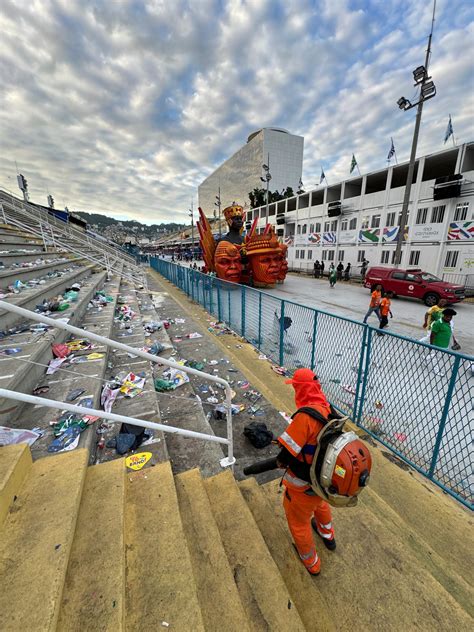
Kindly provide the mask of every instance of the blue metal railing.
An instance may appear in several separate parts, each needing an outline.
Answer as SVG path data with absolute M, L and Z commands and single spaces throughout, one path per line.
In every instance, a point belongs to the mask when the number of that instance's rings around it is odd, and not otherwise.
M 251 287 L 230 283 L 158 258 L 151 258 L 150 265 L 221 321 L 245 338 L 270 359 L 291 372 L 300 367 L 310 367 L 317 373 L 325 392 L 335 407 L 351 417 L 355 423 L 405 461 L 468 507 L 474 509 L 471 445 L 472 402 L 470 393 L 474 376 L 474 357 L 432 347 L 398 334 L 385 331 L 381 336 L 377 329 L 363 323 L 276 297 Z

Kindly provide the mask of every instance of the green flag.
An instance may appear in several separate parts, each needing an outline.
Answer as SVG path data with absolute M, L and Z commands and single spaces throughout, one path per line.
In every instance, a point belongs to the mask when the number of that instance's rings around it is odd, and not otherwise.
M 353 153 L 350 169 L 350 174 L 351 174 L 357 165 L 357 162 L 354 154 Z

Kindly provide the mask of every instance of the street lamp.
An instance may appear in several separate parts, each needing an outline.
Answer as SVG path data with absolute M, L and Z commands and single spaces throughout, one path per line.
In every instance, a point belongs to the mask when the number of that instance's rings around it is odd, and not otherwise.
M 404 234 L 408 216 L 408 208 L 416 158 L 416 153 L 423 106 L 424 102 L 432 98 L 436 95 L 436 88 L 434 83 L 428 75 L 428 65 L 430 57 L 436 3 L 434 3 L 431 31 L 429 37 L 424 66 L 418 66 L 413 72 L 415 87 L 420 86 L 420 97 L 418 102 L 412 104 L 409 100 L 402 96 L 397 102 L 398 107 L 402 110 L 407 111 L 417 106 L 417 112 L 412 143 L 408 172 L 403 201 L 396 247 L 394 258 L 394 263 L 395 267 L 399 266 L 401 262 L 401 252 Z
M 265 177 L 260 177 L 260 180 L 265 183 L 266 181 L 266 219 L 268 222 L 268 217 L 269 195 L 269 182 L 271 181 L 272 177 L 270 173 L 269 166 L 270 162 L 269 157 L 269 153 L 267 156 L 267 164 L 263 164 L 262 167 L 265 173 Z
M 193 199 L 191 202 L 191 207 L 188 212 L 190 217 L 191 217 L 192 240 L 192 258 L 194 258 L 194 252 L 195 254 L 194 247 L 194 222 L 193 217 L 194 219 L 193 203 Z

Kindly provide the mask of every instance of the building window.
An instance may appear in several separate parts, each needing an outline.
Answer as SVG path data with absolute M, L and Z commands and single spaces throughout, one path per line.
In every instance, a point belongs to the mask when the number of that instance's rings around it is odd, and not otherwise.
M 398 218 L 398 226 L 402 225 L 401 224 L 401 220 L 402 214 L 400 211 Z M 409 223 L 409 212 L 408 210 L 406 224 L 407 226 Z
M 309 231 L 311 233 L 315 232 L 314 231 L 314 224 L 310 224 Z
M 444 220 L 445 209 L 445 205 L 440 205 L 442 206 L 433 207 L 431 217 L 431 223 L 442 223 Z
M 300 235 L 301 233 L 301 225 L 298 225 L 297 228 L 297 234 Z
M 296 249 L 295 254 L 295 258 L 298 259 L 299 259 L 299 251 L 300 250 Z
M 337 220 L 335 220 L 331 222 L 331 231 L 334 232 L 337 230 Z
M 338 260 L 341 262 L 345 261 L 344 260 L 344 255 L 345 255 L 344 251 L 340 251 L 338 255 Z
M 315 223 L 315 225 L 314 232 L 318 233 L 321 232 L 321 223 Z
M 409 261 L 409 265 L 411 266 L 415 266 L 419 264 L 420 254 L 421 251 L 417 250 L 418 251 L 412 251 L 410 252 Z
M 457 264 L 458 256 L 458 251 L 449 251 L 446 253 L 445 264 L 444 268 L 455 268 Z
M 365 250 L 359 250 L 358 252 L 358 256 L 357 260 L 358 262 L 362 262 L 365 258 Z
M 456 206 L 454 214 L 454 221 L 463 221 L 467 219 L 468 210 L 469 206 L 469 202 L 464 202 L 466 203 L 458 203 Z
M 392 227 L 395 225 L 395 221 L 396 213 L 394 212 L 390 212 L 387 214 L 386 225 L 388 227 Z
M 393 250 L 392 252 L 391 263 L 394 264 L 395 264 L 396 256 L 396 250 Z M 400 261 L 402 261 L 403 255 L 403 251 L 401 251 L 400 256 Z
M 341 221 L 341 229 L 342 231 L 346 231 L 348 228 L 348 221 L 349 220 L 345 219 Z
M 349 225 L 349 230 L 355 230 L 357 226 L 357 218 L 354 218 L 350 220 Z
M 364 216 L 362 219 L 361 224 L 361 228 L 362 230 L 370 228 L 369 227 L 369 216 Z
M 306 234 L 307 230 L 307 224 L 303 224 L 302 229 L 302 234 Z
M 324 232 L 329 232 L 330 228 L 330 222 L 325 222 L 324 225 Z
M 304 259 L 305 257 L 305 250 L 300 250 L 300 259 Z
M 416 223 L 417 224 L 425 224 L 427 220 L 428 210 L 428 208 L 420 208 L 417 210 Z
M 307 252 L 308 254 L 307 258 L 310 259 L 312 259 L 312 252 L 313 252 L 312 250 L 308 250 Z
M 386 250 L 388 251 L 383 251 L 381 254 L 381 264 L 388 264 L 389 262 L 390 251 Z
M 322 260 L 325 261 L 334 261 L 334 257 L 335 251 L 333 250 L 323 250 L 322 256 Z
M 380 226 L 380 222 L 381 216 L 379 215 L 373 215 L 371 219 L 371 228 L 379 228 Z

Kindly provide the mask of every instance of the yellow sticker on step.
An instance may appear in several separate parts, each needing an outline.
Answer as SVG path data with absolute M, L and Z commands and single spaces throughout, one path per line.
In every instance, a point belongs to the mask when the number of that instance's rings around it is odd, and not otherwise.
M 152 457 L 152 452 L 142 452 L 144 453 L 135 454 L 130 456 L 125 459 L 125 463 L 128 468 L 136 471 L 140 470 Z
M 345 477 L 346 471 L 345 469 L 338 465 L 336 465 L 335 468 L 335 474 L 343 478 Z

